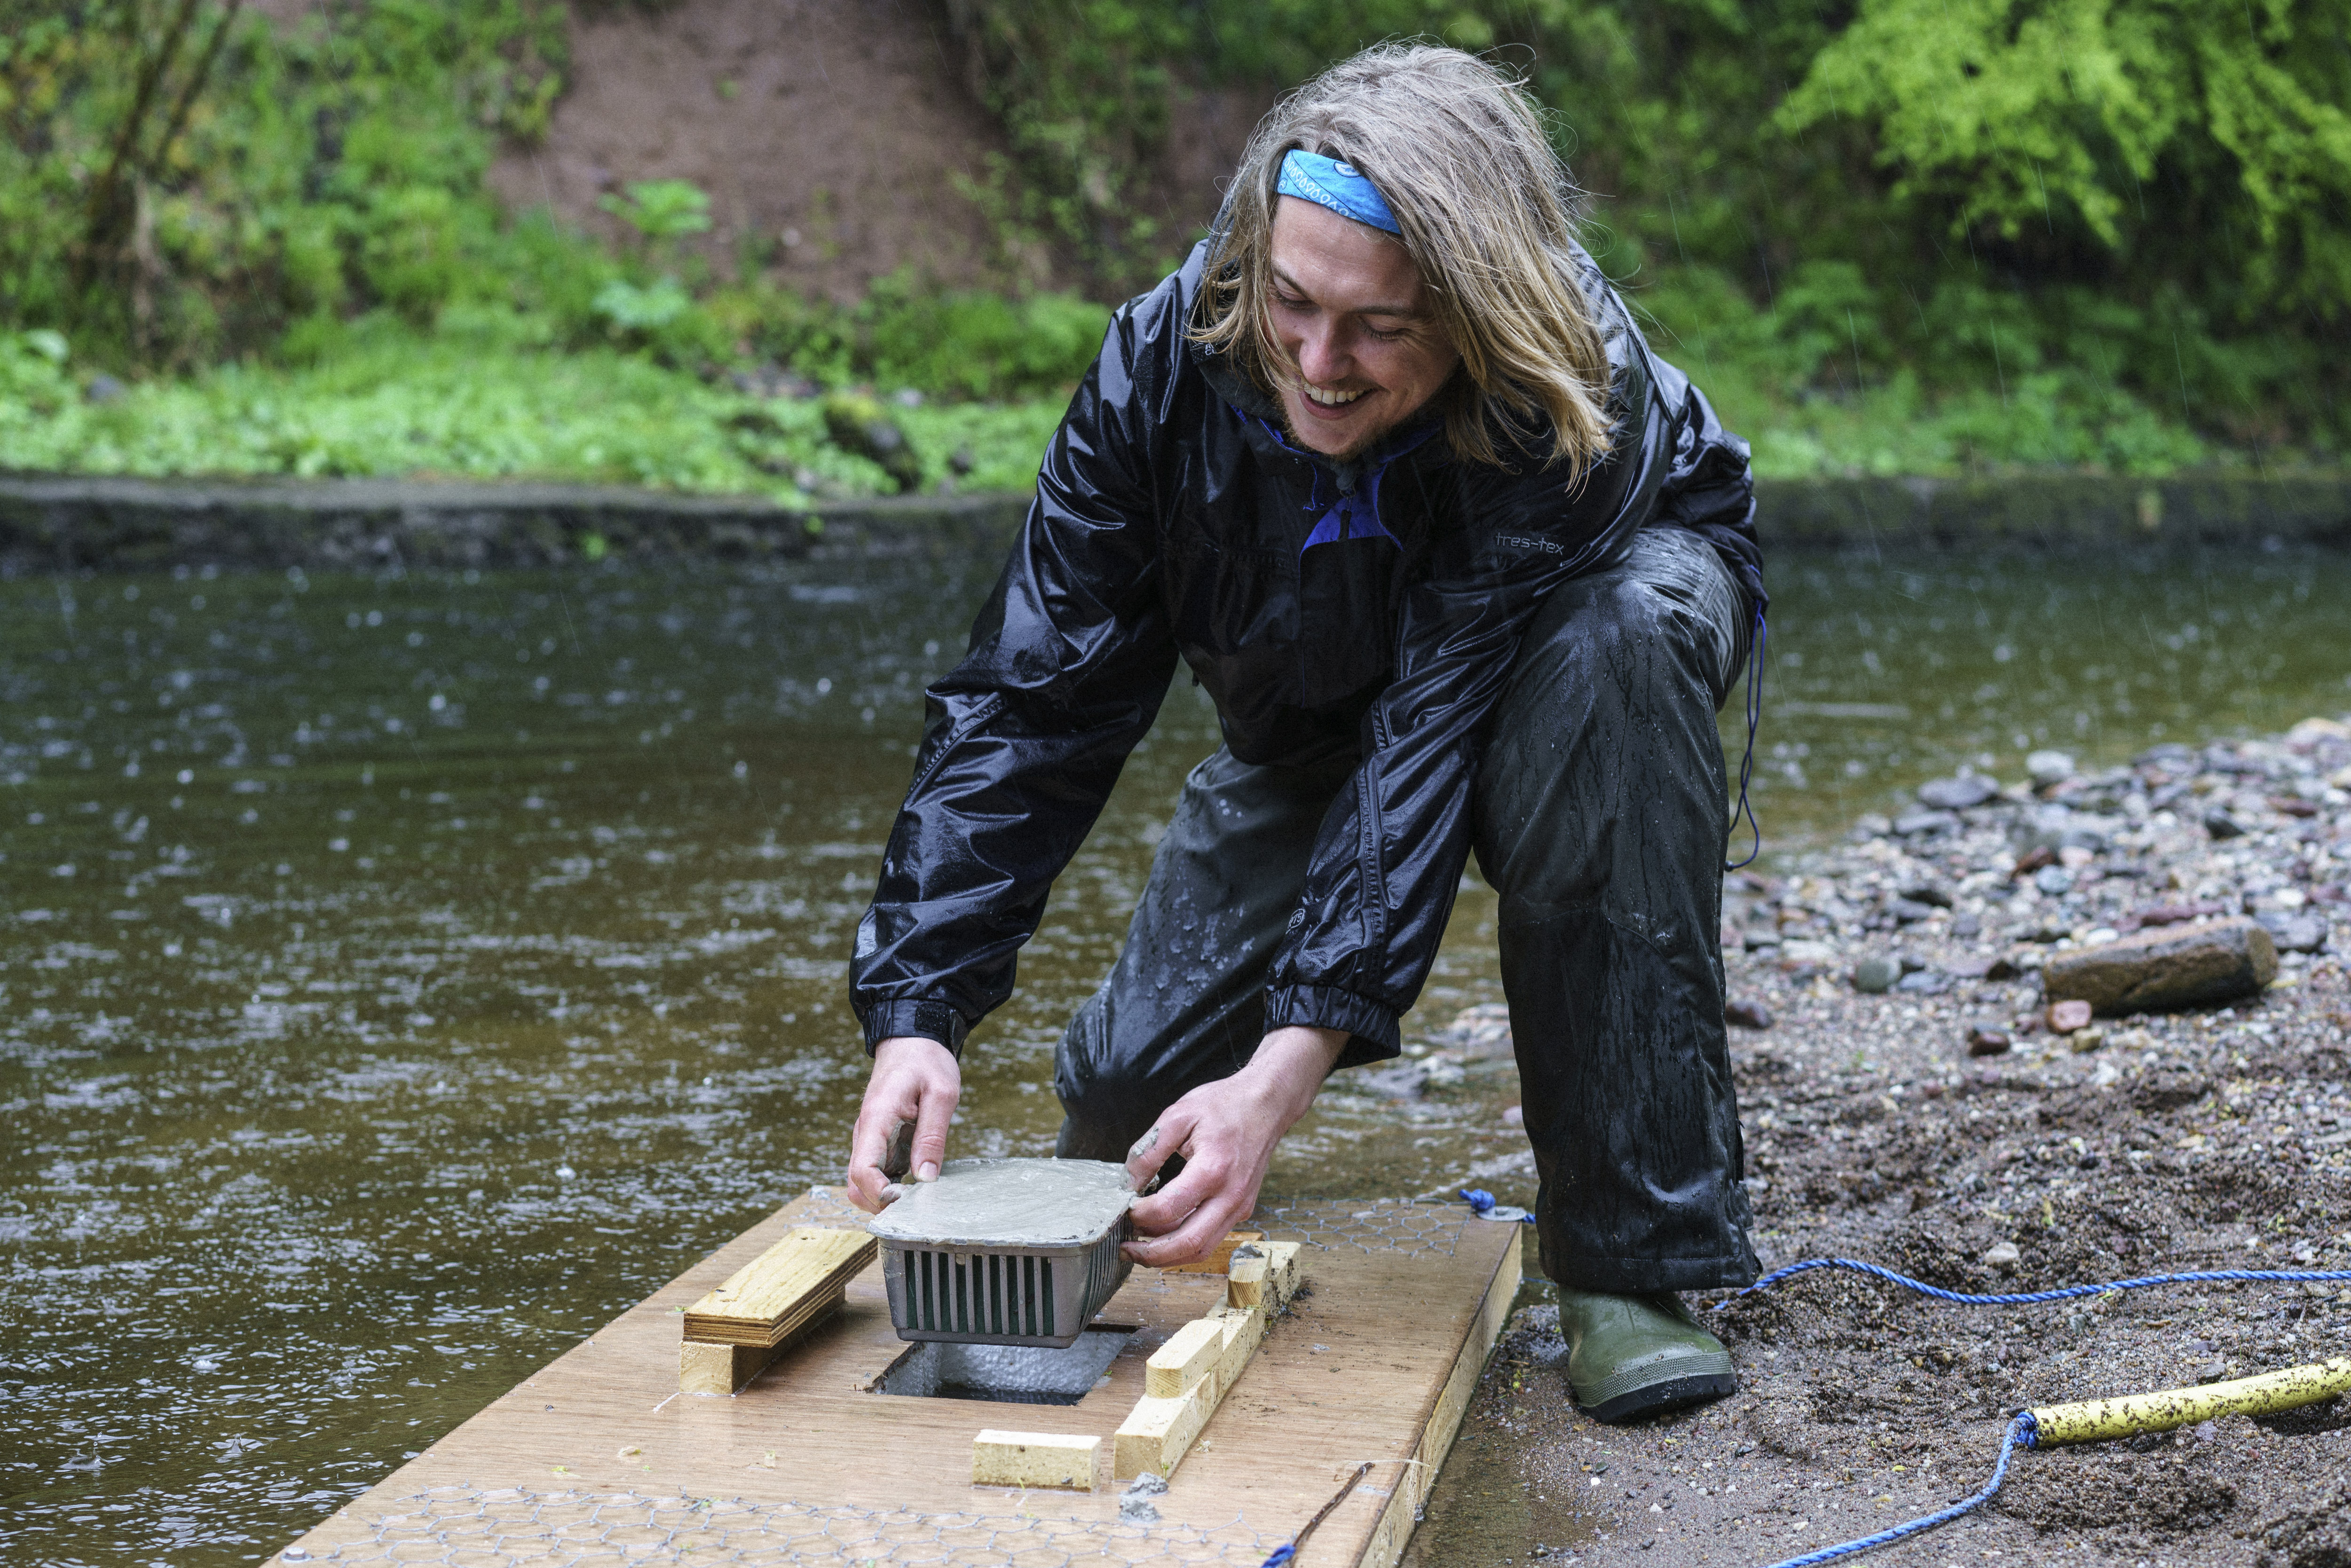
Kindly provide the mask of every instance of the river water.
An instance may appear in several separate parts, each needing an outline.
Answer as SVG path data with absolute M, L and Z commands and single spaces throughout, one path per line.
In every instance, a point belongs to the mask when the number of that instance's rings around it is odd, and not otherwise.
M 208 1564 L 254 1561 L 780 1201 L 836 1176 L 864 1064 L 844 999 L 844 959 L 908 766 L 925 680 L 947 664 L 996 563 L 959 552 L 736 567 L 447 576 L 155 575 L 0 583 L 0 1554 L 11 1563 Z M 2089 760 L 2351 708 L 2351 558 L 2254 551 L 2071 558 L 1812 554 L 1779 561 L 1754 800 L 1776 855 L 1963 761 L 2015 778 L 2024 749 L 2058 745 Z M 1045 1153 L 1058 1120 L 1048 1068 L 1060 1024 L 1107 967 L 1184 770 L 1215 745 L 1214 716 L 1180 679 L 1022 960 L 1020 995 L 976 1038 L 958 1153 Z M 1530 1195 L 1507 1065 L 1475 1063 L 1466 1084 L 1418 1100 L 1341 1084 L 1283 1148 L 1270 1187 L 1287 1192 L 1431 1193 L 1473 1176 L 1510 1198 Z M 1490 897 L 1471 883 L 1410 1034 L 1429 1035 L 1468 1005 L 1498 1000 Z

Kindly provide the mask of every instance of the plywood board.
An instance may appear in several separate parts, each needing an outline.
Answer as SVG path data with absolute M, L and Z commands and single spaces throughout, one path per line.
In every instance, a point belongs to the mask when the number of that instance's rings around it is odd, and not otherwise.
M 799 1224 L 854 1226 L 855 1215 L 833 1195 L 810 1196 L 762 1222 L 486 1407 L 297 1542 L 310 1562 L 386 1563 L 465 1549 L 469 1563 L 565 1564 L 622 1537 L 666 1542 L 645 1562 L 809 1561 L 998 1563 L 1031 1546 L 1110 1563 L 1168 1559 L 1254 1568 L 1345 1486 L 1345 1497 L 1300 1554 L 1304 1568 L 1390 1568 L 1453 1435 L 1517 1283 L 1519 1227 L 1471 1219 L 1464 1209 L 1357 1201 L 1262 1209 L 1258 1222 L 1272 1239 L 1301 1242 L 1305 1289 L 1271 1327 L 1155 1504 L 1155 1524 L 1121 1524 L 1116 1492 L 1029 1491 L 970 1484 L 974 1437 L 987 1428 L 1108 1438 L 1144 1394 L 1144 1362 L 1186 1323 L 1223 1307 L 1224 1278 L 1138 1269 L 1102 1315 L 1135 1330 L 1099 1385 L 1074 1405 L 1056 1407 L 881 1395 L 871 1389 L 907 1347 L 892 1331 L 878 1261 L 848 1283 L 842 1307 L 731 1398 L 676 1393 L 682 1313 Z

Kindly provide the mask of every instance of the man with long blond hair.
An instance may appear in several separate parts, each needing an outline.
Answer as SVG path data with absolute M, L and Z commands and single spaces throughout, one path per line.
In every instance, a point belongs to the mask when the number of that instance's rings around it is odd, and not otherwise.
M 1061 1155 L 1125 1161 L 1140 1189 L 1131 1257 L 1158 1266 L 1196 1259 L 1252 1211 L 1274 1147 L 1333 1071 L 1395 1057 L 1471 849 L 1499 897 L 1500 962 L 1541 1186 L 1536 1216 L 1542 1266 L 1560 1287 L 1575 1396 L 1606 1420 L 1729 1393 L 1731 1360 L 1674 1294 L 1753 1279 L 1717 943 L 1727 788 L 1714 717 L 1733 686 L 1763 602 L 1747 454 L 1682 373 L 1656 357 L 1575 238 L 1575 193 L 1524 90 L 1490 65 L 1450 48 L 1384 45 L 1347 60 L 1290 96 L 1259 127 L 1209 237 L 1158 287 L 1122 307 L 1046 457 L 1035 502 L 962 662 L 930 689 L 930 722 L 852 961 L 853 998 L 875 1062 L 852 1144 L 850 1193 L 870 1209 L 890 1199 L 887 1148 L 911 1125 L 911 1176 L 931 1180 L 944 1160 L 966 1032 L 1010 993 L 1015 956 L 1183 661 L 1218 706 L 1224 745 L 1188 778 L 1117 962 L 1060 1045 Z

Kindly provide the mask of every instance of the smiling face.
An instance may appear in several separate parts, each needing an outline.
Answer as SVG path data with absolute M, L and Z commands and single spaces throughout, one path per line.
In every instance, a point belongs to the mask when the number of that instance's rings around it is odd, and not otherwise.
M 1333 457 L 1354 456 L 1419 412 L 1447 382 L 1460 358 L 1429 308 L 1428 293 L 1411 256 L 1394 237 L 1309 201 L 1279 196 L 1271 227 L 1272 287 L 1266 317 L 1282 357 L 1272 367 L 1290 430 L 1300 445 Z

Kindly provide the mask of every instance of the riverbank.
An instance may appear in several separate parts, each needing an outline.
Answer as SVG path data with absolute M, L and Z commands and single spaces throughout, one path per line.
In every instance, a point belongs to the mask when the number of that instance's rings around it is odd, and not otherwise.
M 0 578 L 54 571 L 130 571 L 174 568 L 486 569 L 636 560 L 790 558 L 822 549 L 900 547 L 923 542 L 991 544 L 1008 538 L 1027 504 L 1021 492 L 901 496 L 789 505 L 768 498 L 615 486 L 419 479 L 193 480 L 0 473 Z M 2062 473 L 1970 479 L 1760 479 L 1757 503 L 1768 546 L 1965 549 L 1991 545 L 2088 547 L 2112 545 L 2351 543 L 2351 474 L 2214 471 L 2151 481 Z
M 1751 1025 L 1732 1030 L 1760 1253 L 1767 1269 L 1824 1255 L 1870 1260 L 1959 1291 L 2022 1291 L 2198 1269 L 2351 1270 L 2351 723 L 2313 719 L 2285 735 L 2227 745 L 2156 747 L 2129 766 L 2007 788 L 1980 802 L 1865 819 L 1846 844 L 1801 856 L 1783 879 L 1733 878 L 1724 924 L 1730 996 Z M 1741 1392 L 1705 1411 L 1620 1428 L 1593 1424 L 1567 1401 L 1553 1317 L 1522 1311 L 1485 1377 L 1464 1438 L 1407 1561 L 1761 1564 L 1884 1528 L 1946 1506 L 1984 1483 L 2010 1412 L 2025 1406 L 2209 1382 L 2351 1353 L 2351 1288 L 2319 1284 L 2173 1287 L 2022 1309 L 1948 1307 L 1852 1275 L 1813 1273 L 1712 1316 L 1740 1363 Z M 2234 1416 L 2137 1441 L 2021 1454 L 1998 1501 L 1902 1559 L 2320 1568 L 2351 1553 L 2351 1400 L 2271 1417 Z M 2231 1005 L 2108 1019 L 2065 1036 L 2045 1024 L 2039 967 L 2130 927 L 2221 915 L 2259 918 L 2285 950 L 2275 984 Z M 1855 988 L 1857 971 L 1878 959 L 1905 977 L 1876 995 Z

